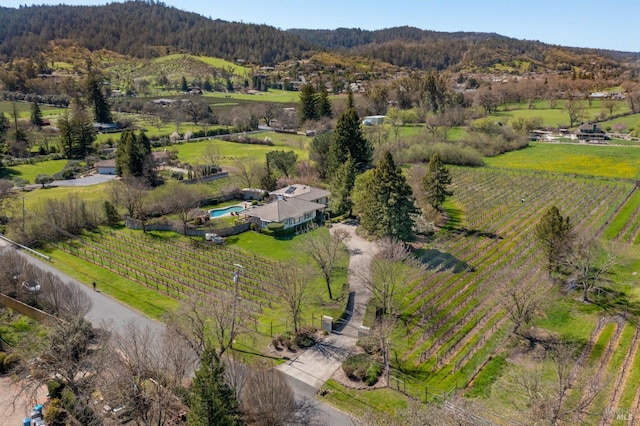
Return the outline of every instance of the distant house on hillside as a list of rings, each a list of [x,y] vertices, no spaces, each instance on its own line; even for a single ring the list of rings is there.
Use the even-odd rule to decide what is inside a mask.
[[[601,142],[609,139],[605,132],[601,128],[598,124],[594,123],[587,123],[582,125],[577,129],[576,134],[577,138],[581,141],[590,141]]]

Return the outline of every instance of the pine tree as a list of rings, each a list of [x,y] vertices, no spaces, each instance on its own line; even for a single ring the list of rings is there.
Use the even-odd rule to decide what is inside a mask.
[[[436,209],[440,208],[447,197],[453,195],[452,191],[447,190],[447,185],[451,184],[452,180],[448,169],[442,163],[439,153],[436,150],[432,155],[428,164],[428,170],[424,177],[422,182],[425,193],[425,197],[428,203]]]
[[[113,121],[109,105],[102,91],[102,82],[95,73],[90,73],[87,75],[86,88],[87,98],[93,108],[95,121],[99,123],[112,123]]]
[[[357,172],[353,160],[349,154],[346,161],[337,169],[335,174],[331,183],[331,188],[332,196],[330,202],[330,207],[334,215],[340,215],[351,212],[353,205],[351,198],[351,193],[353,189]]]
[[[181,90],[182,92],[186,92],[189,91],[189,88],[185,77],[183,76],[182,75],[181,82]]]
[[[122,133],[116,152],[116,174],[120,176],[129,176],[140,177],[144,176],[149,166],[149,161],[151,154],[151,148],[150,143],[144,132],[141,131],[137,136],[132,130],[127,130]]]
[[[348,95],[347,109],[338,119],[335,130],[332,136],[328,159],[328,175],[332,174],[347,160],[347,153],[351,156],[358,170],[363,170],[370,166],[373,148],[370,143],[364,136],[362,132],[360,120],[354,105],[353,96],[350,91]]]
[[[331,117],[332,111],[331,103],[329,99],[328,92],[326,87],[323,83],[317,95],[317,117]]]
[[[412,195],[412,190],[403,174],[401,169],[395,165],[391,152],[386,151],[375,169],[365,177],[356,180],[356,186],[354,190],[354,209],[361,219],[360,224],[365,231],[380,238],[389,237],[404,241],[409,240],[413,235],[413,221],[410,215],[416,211]]]
[[[261,178],[261,188],[267,191],[271,191],[275,190],[277,185],[277,181],[272,172],[269,164],[268,159],[265,166],[265,172]]]
[[[319,118],[318,111],[318,97],[316,91],[311,83],[307,83],[302,86],[300,92],[300,104],[299,111],[300,109],[299,119],[301,125],[308,120],[316,120]]]
[[[570,221],[569,217],[564,218],[556,206],[552,206],[543,216],[540,221],[536,226],[534,231],[539,245],[546,255],[548,262],[548,271],[551,273],[560,273],[567,257],[570,253],[573,247],[574,236],[573,227]]]
[[[200,366],[194,377],[189,400],[190,411],[187,415],[188,424],[195,426],[232,426],[241,425],[239,405],[234,393],[225,380],[224,373],[224,366],[215,352],[212,348],[205,348],[200,361]]]
[[[34,101],[31,106],[31,113],[30,122],[39,129],[43,126],[44,122],[42,112],[37,101]]]
[[[78,108],[74,108],[72,113],[71,120],[73,139],[73,147],[72,156],[78,158],[83,158],[91,151],[93,142],[96,140],[96,133],[90,116],[84,109]]]

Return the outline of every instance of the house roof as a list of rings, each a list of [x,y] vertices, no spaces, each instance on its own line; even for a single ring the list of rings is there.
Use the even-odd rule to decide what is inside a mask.
[[[95,167],[108,168],[115,168],[116,166],[116,160],[114,159],[109,159],[105,160],[102,160],[96,163],[95,162]]]
[[[326,207],[322,204],[302,200],[297,198],[283,198],[262,206],[246,209],[241,213],[253,217],[258,217],[262,220],[268,222],[281,222],[287,219],[299,217]]]
[[[288,198],[295,198],[300,200],[311,201],[317,200],[324,197],[329,197],[331,193],[325,190],[305,185],[295,184],[271,192],[272,195],[281,195]]]
[[[593,133],[595,132],[600,133],[604,133],[602,129],[598,124],[594,123],[586,123],[582,125],[578,128],[579,133],[580,132],[584,132]]]

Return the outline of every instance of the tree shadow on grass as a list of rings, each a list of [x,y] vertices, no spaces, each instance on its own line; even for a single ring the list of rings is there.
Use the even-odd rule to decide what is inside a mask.
[[[8,167],[10,168],[0,168],[0,179],[11,179],[15,177],[20,177],[23,173],[13,168]]]
[[[592,303],[611,315],[622,314],[626,319],[637,318],[640,314],[640,302],[631,299],[627,293],[609,288],[603,288],[593,296],[591,298]]]
[[[450,270],[454,273],[466,272],[472,272],[475,270],[472,266],[450,254],[432,248],[430,249],[424,249],[417,252],[417,256],[421,262],[425,265],[428,270],[434,270],[438,271]]]

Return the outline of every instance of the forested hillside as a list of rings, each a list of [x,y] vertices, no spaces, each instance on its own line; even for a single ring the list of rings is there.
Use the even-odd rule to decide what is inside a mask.
[[[479,70],[501,67],[519,72],[549,70],[566,71],[578,67],[586,71],[600,72],[618,68],[621,63],[640,59],[640,53],[633,53],[554,46],[535,41],[519,40],[492,33],[460,32],[449,33],[423,30],[407,26],[371,31],[356,29],[317,30],[295,29],[283,31],[273,27],[216,20],[167,6],[160,2],[129,1],[124,3],[113,3],[103,6],[33,6],[16,9],[0,7],[0,61],[25,57],[37,58],[51,40],[66,40],[93,51],[104,49],[139,58],[150,58],[178,52],[198,54],[235,61],[240,60],[259,65],[272,65],[291,59],[301,59],[319,51],[338,51],[343,54],[384,62],[397,66],[423,70]]]
[[[453,67],[460,68],[485,68],[500,64],[512,64],[516,62],[529,62],[532,66],[556,70],[567,70],[574,66],[589,68],[596,64],[600,69],[618,66],[617,63],[640,58],[640,53],[621,52],[553,46],[536,41],[514,39],[493,33],[461,32],[447,33],[426,30],[406,26],[372,31],[342,28],[331,30],[290,29],[290,33],[295,34],[315,45],[330,49],[341,49],[399,66],[430,70],[441,70]]]
[[[105,49],[136,57],[154,57],[177,51],[182,51],[233,60],[242,59],[249,62],[261,64],[272,64],[301,56],[303,52],[311,49],[311,45],[296,36],[265,25],[253,25],[209,19],[195,13],[184,12],[162,4],[135,1],[123,3],[113,3],[103,6],[40,6],[22,7],[18,9],[0,8],[0,60],[26,56],[37,56],[51,39],[70,39],[91,50]]]

